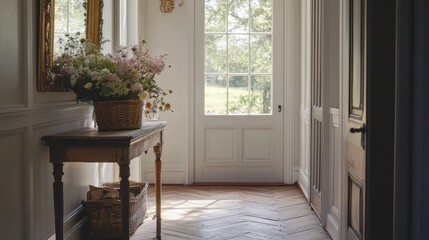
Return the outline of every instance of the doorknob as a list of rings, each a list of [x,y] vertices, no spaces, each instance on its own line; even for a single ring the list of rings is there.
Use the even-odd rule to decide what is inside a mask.
[[[365,126],[364,126],[360,128],[350,128],[350,133],[364,133],[365,131]]]
[[[278,105],[277,111],[280,112],[282,111],[282,105]]]
[[[360,128],[350,128],[350,133],[361,133],[361,145],[364,150],[365,148],[365,143],[366,137],[365,139],[366,127],[364,123],[363,126]]]

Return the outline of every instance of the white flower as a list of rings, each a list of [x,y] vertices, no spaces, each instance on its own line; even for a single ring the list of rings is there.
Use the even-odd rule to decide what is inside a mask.
[[[145,91],[142,92],[138,94],[138,95],[141,100],[145,100],[149,98],[149,92]]]
[[[85,88],[89,90],[90,88],[91,90],[92,85],[93,84],[89,82],[85,84],[84,87]]]

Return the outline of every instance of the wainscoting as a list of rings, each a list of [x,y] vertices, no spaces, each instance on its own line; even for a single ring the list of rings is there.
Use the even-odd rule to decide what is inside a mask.
[[[41,140],[41,136],[74,129],[91,125],[91,112],[88,106],[77,106],[72,101],[64,105],[26,108],[12,113],[0,112],[0,154],[3,166],[0,170],[0,180],[3,184],[4,197],[1,198],[0,202],[3,207],[0,217],[0,222],[7,223],[0,226],[2,236],[6,239],[48,239],[53,233],[53,222],[52,166],[49,161],[49,153],[48,149]],[[74,229],[81,224],[82,218],[80,202],[84,198],[89,183],[93,184],[98,182],[98,165],[66,164],[65,168],[64,185],[67,190],[65,196],[65,232],[70,236]]]

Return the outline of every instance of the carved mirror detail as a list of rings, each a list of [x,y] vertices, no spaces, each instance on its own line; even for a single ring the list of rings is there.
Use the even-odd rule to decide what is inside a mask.
[[[59,25],[62,23],[69,27],[66,31],[60,30],[64,33],[75,34],[81,30],[84,30],[87,39],[99,45],[102,38],[102,28],[103,22],[102,18],[103,0],[65,0],[61,1],[49,0],[40,0],[40,7],[39,32],[38,72],[37,90],[43,92],[63,92],[68,91],[67,87],[62,83],[54,81],[52,70],[52,66],[54,55],[54,46],[57,36],[55,34],[55,22]],[[77,21],[79,26],[73,26],[69,28],[70,24],[70,16],[75,18],[75,22]],[[63,13],[67,13],[67,17],[62,16],[60,10],[63,6]],[[54,15],[56,10],[58,11],[58,16]],[[74,4],[75,8],[71,8],[69,7]]]

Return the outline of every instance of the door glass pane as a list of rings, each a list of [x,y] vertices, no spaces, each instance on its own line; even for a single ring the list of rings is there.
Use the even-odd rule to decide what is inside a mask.
[[[273,0],[252,0],[250,1],[251,11],[251,31],[254,32],[271,32],[272,30],[272,11],[271,11],[273,4]]]
[[[272,114],[272,109],[271,103],[272,91],[271,87],[272,85],[272,79],[271,75],[267,75],[263,76],[251,76],[251,82],[250,105],[250,114]]]
[[[245,33],[249,31],[249,0],[229,0],[228,3],[228,11],[228,31],[237,33],[238,32]]]
[[[251,67],[250,71],[253,73],[272,73],[272,35],[251,35],[250,41],[251,46],[250,47],[251,51],[250,60]]]
[[[205,31],[208,32],[226,32],[227,20],[227,0],[206,0],[205,11]]]
[[[272,80],[273,56],[272,29],[273,0],[205,0],[205,94],[205,115],[257,115],[272,114]]]
[[[226,75],[205,75],[205,111],[207,115],[224,115],[228,112],[226,110],[227,108],[227,92]]]
[[[230,76],[229,79],[228,105],[228,113],[231,115],[239,115],[248,114],[250,105],[249,98],[248,80],[248,76]]]
[[[248,72],[249,60],[249,35],[237,35],[233,34],[235,35],[230,35],[228,41],[229,49],[228,53],[229,61],[229,73],[246,73]]]
[[[205,73],[221,73],[225,74],[227,70],[227,62],[224,60],[227,59],[227,48],[226,35],[222,34],[217,34],[215,35],[206,35],[205,40]]]

